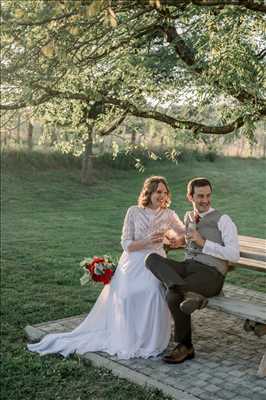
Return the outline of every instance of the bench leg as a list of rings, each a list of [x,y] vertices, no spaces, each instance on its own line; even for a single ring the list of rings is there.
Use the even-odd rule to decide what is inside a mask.
[[[262,335],[266,335],[266,324],[256,323],[254,330],[255,335],[259,337],[264,336]]]
[[[257,372],[257,375],[261,377],[266,377],[266,353],[265,353],[262,358]]]
[[[266,324],[260,323],[252,320],[246,319],[243,326],[244,330],[247,332],[253,331],[256,336],[260,337],[264,335],[266,335]]]

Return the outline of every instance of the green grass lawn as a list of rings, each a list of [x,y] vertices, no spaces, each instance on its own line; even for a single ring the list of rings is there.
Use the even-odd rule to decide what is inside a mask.
[[[158,392],[150,392],[115,377],[107,371],[93,368],[80,362],[76,356],[65,360],[55,355],[41,357],[25,350],[26,342],[22,332],[25,325],[86,313],[93,305],[102,286],[86,286],[81,288],[79,282],[80,275],[79,262],[84,256],[108,254],[119,257],[121,228],[126,209],[135,203],[144,178],[152,174],[164,175],[168,179],[173,195],[172,207],[181,217],[189,205],[185,202],[185,186],[188,180],[195,176],[206,176],[214,182],[213,206],[230,215],[236,223],[241,234],[265,238],[266,190],[265,160],[218,159],[215,163],[193,161],[176,165],[168,162],[150,162],[142,176],[133,170],[127,171],[104,169],[97,171],[97,181],[92,187],[80,185],[78,169],[70,164],[59,167],[55,162],[52,167],[43,164],[35,157],[34,164],[25,166],[22,161],[17,160],[13,167],[6,168],[3,178],[2,251],[2,400],[10,398],[14,400],[49,399],[123,399],[127,398],[160,400],[164,397]],[[229,274],[227,280],[236,284],[266,292],[266,277],[262,274],[244,270]]]

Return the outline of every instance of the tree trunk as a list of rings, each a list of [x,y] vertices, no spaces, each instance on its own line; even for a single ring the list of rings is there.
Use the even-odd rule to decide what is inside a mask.
[[[7,130],[4,130],[3,134],[1,136],[1,142],[3,137],[3,145],[6,146],[7,146],[8,140],[7,141],[8,135],[7,134]]]
[[[94,157],[92,149],[93,149],[93,142],[92,131],[89,131],[89,136],[85,144],[85,150],[83,156],[82,162],[81,177],[81,183],[85,184],[89,184],[93,183],[94,179],[93,164],[93,157]]]
[[[134,145],[136,144],[136,132],[134,129],[131,134],[131,144]]]
[[[21,143],[21,117],[20,113],[18,113],[17,120],[16,138],[16,142],[19,146]]]
[[[56,131],[54,126],[50,126],[52,127],[49,127],[51,140],[50,142],[50,146],[53,147],[57,140],[57,138]]]
[[[263,156],[262,154],[263,158],[266,158],[266,134],[262,134],[263,146]]]
[[[33,147],[33,126],[31,122],[29,120],[28,127],[28,141],[27,139],[28,147],[29,151],[32,151]]]
[[[154,145],[156,141],[156,132],[155,125],[154,121],[150,119],[149,121],[148,119],[148,139],[150,143],[150,144]]]

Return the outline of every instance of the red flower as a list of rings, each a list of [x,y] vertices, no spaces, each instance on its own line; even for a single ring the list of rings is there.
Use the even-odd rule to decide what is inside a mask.
[[[93,257],[92,261],[85,264],[85,268],[93,281],[97,282],[101,282],[104,284],[109,284],[113,275],[115,271],[115,265],[109,260],[102,257]],[[103,272],[100,274],[95,272],[96,267],[97,268],[98,264],[101,264],[101,269],[99,269]]]
[[[109,269],[108,268],[103,276],[103,282],[104,284],[108,284],[111,280],[113,273],[113,271]]]

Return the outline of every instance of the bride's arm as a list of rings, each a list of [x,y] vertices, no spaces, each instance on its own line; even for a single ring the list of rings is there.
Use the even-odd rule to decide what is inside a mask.
[[[152,247],[153,245],[157,243],[161,243],[163,240],[164,234],[162,233],[154,233],[148,238],[146,238],[142,240],[136,240],[131,242],[127,247],[127,251],[130,252],[142,250],[146,248]]]
[[[176,232],[178,236],[181,236],[185,234],[185,226],[184,224],[178,216],[173,210],[169,210],[171,211],[171,215],[170,220],[171,228]]]
[[[135,234],[134,213],[135,207],[133,206],[128,209],[124,222],[122,233],[121,242],[122,249],[129,252],[139,251],[150,247],[156,243],[159,243],[163,241],[163,233],[154,233],[149,237],[142,240],[135,240]]]
[[[185,243],[185,226],[178,216],[173,210],[168,210],[171,212],[170,215],[170,224],[171,228],[169,232],[169,236],[166,232],[166,236],[169,242],[169,244],[170,248],[174,248],[183,247]]]

